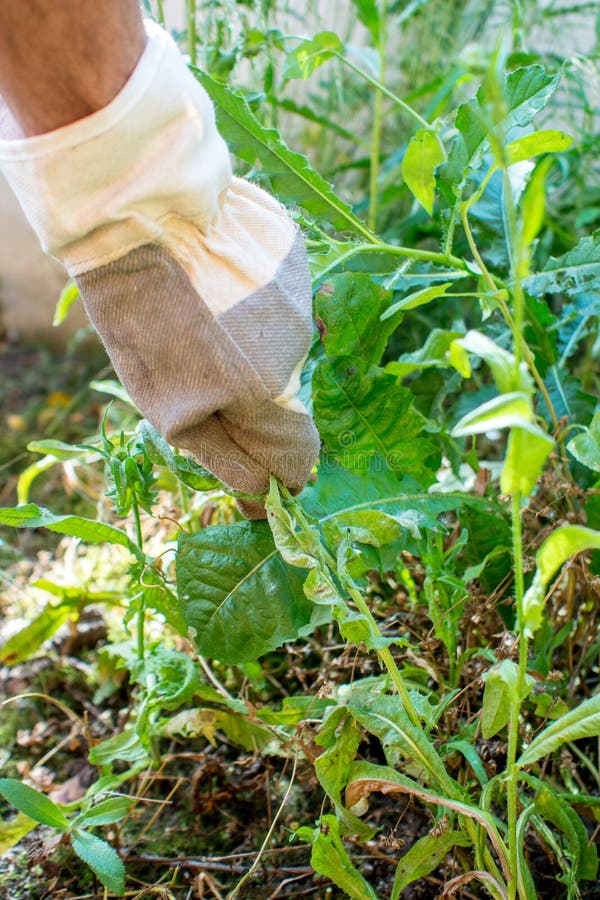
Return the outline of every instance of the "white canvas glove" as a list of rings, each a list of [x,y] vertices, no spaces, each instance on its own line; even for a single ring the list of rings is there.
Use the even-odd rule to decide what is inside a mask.
[[[311,287],[304,245],[299,230],[273,198],[249,182],[232,177],[227,148],[216,129],[211,100],[189,71],[171,37],[155,23],[147,22],[148,43],[129,81],[109,105],[85,118],[49,133],[29,138],[0,140],[0,165],[46,251],[62,261],[79,286],[88,313],[102,339],[121,380],[144,416],[175,446],[188,450],[231,488],[254,493],[266,490],[271,472],[295,491],[302,489],[319,450],[318,435],[309,413],[294,396],[299,386],[299,374],[311,340]]]

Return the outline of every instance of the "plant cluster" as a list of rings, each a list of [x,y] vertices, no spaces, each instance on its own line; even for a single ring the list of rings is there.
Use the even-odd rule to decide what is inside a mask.
[[[32,445],[45,459],[22,473],[18,505],[0,510],[0,524],[20,528],[44,528],[88,542],[122,546],[129,554],[125,594],[105,601],[123,606],[132,639],[111,645],[110,654],[129,671],[137,702],[123,730],[91,746],[88,759],[100,776],[69,812],[15,779],[0,778],[0,794],[24,814],[22,835],[37,821],[55,829],[115,895],[125,892],[124,866],[116,850],[89,830],[131,816],[135,803],[125,786],[149,766],[159,766],[164,739],[222,735],[248,749],[310,763],[327,801],[292,836],[311,845],[312,868],[356,900],[379,896],[353,856],[378,833],[381,816],[407,799],[429,812],[429,829],[408,847],[388,846],[396,869],[389,897],[395,900],[450,859],[445,898],[467,889],[501,900],[543,897],[534,856],[546,853],[557,876],[556,896],[579,897],[598,876],[598,854],[590,833],[600,814],[598,654],[597,620],[600,536],[600,416],[596,398],[600,293],[600,186],[594,180],[595,113],[576,62],[536,53],[525,45],[526,17],[538,5],[515,2],[510,23],[487,52],[479,47],[435,67],[408,99],[388,80],[398,29],[420,28],[434,4],[352,0],[371,46],[355,47],[330,30],[307,38],[288,35],[272,24],[273,4],[262,3],[263,30],[250,26],[249,4],[238,3],[239,35],[222,28],[207,49],[198,45],[195,4],[188,4],[188,43],[193,71],[216,105],[220,130],[248,176],[259,180],[293,211],[306,236],[314,279],[316,332],[303,380],[303,398],[313,413],[324,445],[315,478],[297,498],[273,479],[266,499],[267,522],[239,521],[222,485],[131,413],[112,431],[108,412],[99,436],[76,445],[51,440]],[[232,698],[206,666],[247,668],[287,643],[323,633],[333,621],[342,642],[375,662],[370,673],[303,690],[297,685],[280,707]],[[28,500],[39,472],[65,460],[81,469],[103,467],[113,511],[110,521],[73,514],[56,514]],[[66,621],[102,597],[53,584],[54,600],[0,649],[5,666],[27,659]],[[274,112],[307,125],[299,140],[340,143],[338,176],[356,201],[350,206],[304,157],[286,146]],[[176,532],[159,552],[149,552],[143,527],[166,489],[177,511]],[[229,86],[241,61],[253,64],[262,87],[244,95]],[[312,108],[287,97],[290,84],[323,78]],[[355,137],[344,116],[367,99],[371,122]],[[244,896],[254,865],[228,896]],[[150,629],[156,613],[166,622],[166,637]]]

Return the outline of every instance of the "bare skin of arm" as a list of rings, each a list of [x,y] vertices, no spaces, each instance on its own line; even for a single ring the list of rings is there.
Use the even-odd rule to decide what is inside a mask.
[[[0,127],[3,137],[28,137],[48,132],[89,115],[108,104],[126,83],[142,53],[146,39],[138,0],[4,0],[0,0],[0,105]]]

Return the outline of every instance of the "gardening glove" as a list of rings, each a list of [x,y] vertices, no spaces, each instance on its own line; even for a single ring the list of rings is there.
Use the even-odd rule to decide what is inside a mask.
[[[76,281],[89,316],[102,339],[118,375],[141,412],[171,444],[189,451],[230,488],[251,493],[265,492],[272,472],[294,492],[302,490],[319,450],[318,435],[308,411],[296,397],[300,372],[311,341],[311,285],[301,232],[274,199],[250,182],[232,176],[227,147],[216,129],[212,101],[190,72],[171,38],[160,26],[147,22],[147,45],[129,81],[109,105],[81,120],[40,136],[0,141],[0,165],[46,251],[61,260]],[[242,508],[251,517],[265,515],[261,505],[251,503]]]

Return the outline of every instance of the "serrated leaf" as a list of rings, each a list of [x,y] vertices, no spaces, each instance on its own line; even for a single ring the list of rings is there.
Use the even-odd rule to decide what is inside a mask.
[[[536,736],[519,758],[517,762],[519,767],[527,766],[551,754],[565,743],[587,737],[596,737],[600,735],[600,693],[586,700],[564,715],[555,720]]]
[[[124,532],[108,524],[75,515],[57,515],[44,508],[32,503],[17,507],[7,508],[0,508],[0,524],[18,528],[35,528],[44,527],[58,533],[76,537],[91,543],[108,543],[122,545],[134,553],[140,553]]]
[[[543,153],[554,152],[561,152],[567,150],[573,142],[573,138],[564,132],[556,130],[543,130],[534,132],[508,144],[505,149],[508,166],[513,165]]]
[[[121,897],[124,893],[125,868],[122,861],[116,851],[103,840],[82,829],[75,829],[71,836],[72,849],[92,870],[104,886],[110,891]]]
[[[338,53],[343,52],[343,44],[335,33],[328,31],[318,33],[310,40],[302,43],[287,55],[284,65],[282,75],[284,79],[288,80],[300,78],[305,80],[319,67]]]
[[[382,327],[380,320],[381,312],[387,308],[392,295],[375,282],[365,273],[345,273],[333,277],[322,285],[315,298],[315,315],[324,325],[322,340],[329,355],[346,355],[359,356],[375,364],[379,363],[390,334],[397,326],[400,316]]]
[[[0,793],[6,800],[31,819],[37,822],[64,832],[69,826],[69,822],[56,804],[42,793],[19,781],[11,778],[0,778]]]
[[[412,407],[414,398],[411,392],[397,383],[394,377],[356,357],[344,356],[321,361],[316,368],[313,377],[313,406],[316,423],[328,453],[336,456],[342,465],[350,470],[364,471],[376,453],[392,468],[400,472],[408,472],[424,485],[432,484],[439,460],[439,451],[432,442],[421,436],[424,420]]]
[[[316,624],[329,619],[327,607],[315,606],[305,597],[302,587],[305,575],[301,570],[284,562],[278,552],[268,525],[264,522],[245,522],[230,526],[213,526],[191,535],[179,535],[177,563],[178,598],[182,614],[188,628],[194,629],[196,646],[203,655],[233,664],[255,659],[261,655],[300,635],[309,633]]]
[[[432,216],[435,194],[435,169],[446,160],[446,151],[438,134],[427,129],[421,129],[415,133],[409,142],[402,163],[402,175],[410,191],[428,213]]]
[[[338,229],[355,231],[369,236],[368,229],[354,215],[351,209],[337,197],[330,185],[312,168],[305,157],[289,149],[276,130],[264,128],[255,117],[243,96],[230,90],[199,69],[192,69],[194,75],[205,89],[217,107],[217,121],[219,129],[234,154],[255,166],[258,161],[262,170],[269,178],[274,191],[280,200],[301,206],[316,219],[329,222]]]
[[[411,884],[424,878],[436,869],[455,846],[468,847],[471,842],[467,835],[459,831],[451,830],[438,835],[429,834],[414,843],[408,852],[403,855],[397,864],[390,900],[400,900],[403,891]]]
[[[591,235],[582,238],[576,247],[559,257],[555,258],[551,257],[548,262],[540,273],[534,274],[524,281],[524,285],[527,291],[535,295],[546,293],[564,293],[570,296],[574,296],[584,292],[596,291],[600,290],[600,228]]]

